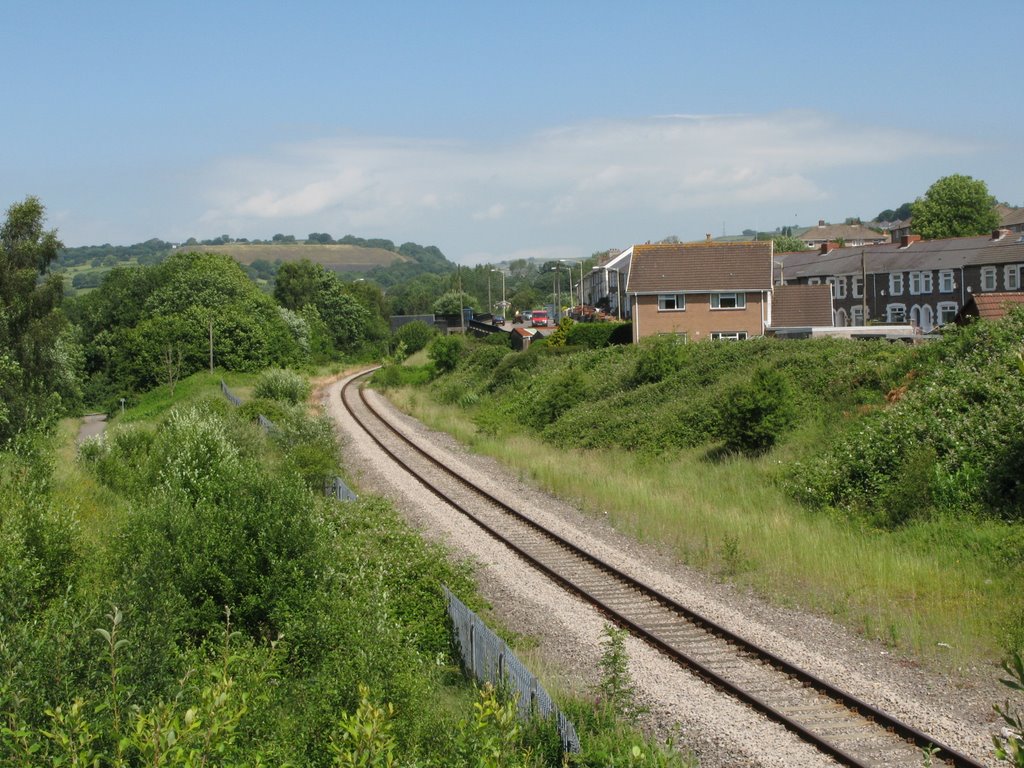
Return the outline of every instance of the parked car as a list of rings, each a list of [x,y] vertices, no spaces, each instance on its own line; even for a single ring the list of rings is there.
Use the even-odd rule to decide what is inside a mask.
[[[491,323],[496,326],[501,326],[505,324],[505,317],[501,315],[493,315]]]
[[[534,327],[548,327],[548,314],[546,310],[539,309],[531,311],[531,322]]]
[[[532,321],[532,311],[522,311],[521,316],[522,322],[529,325]]]

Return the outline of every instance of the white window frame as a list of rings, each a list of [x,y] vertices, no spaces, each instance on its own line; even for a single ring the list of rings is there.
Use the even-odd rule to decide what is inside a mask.
[[[921,294],[925,295],[933,293],[933,276],[932,271],[928,270],[920,273],[921,275]]]
[[[844,299],[846,296],[846,278],[841,276],[839,276],[826,278],[826,283],[832,286],[832,290],[833,298],[840,299]]]
[[[938,302],[935,321],[937,325],[941,326],[951,322],[955,319],[958,311],[958,306],[956,302],[951,301],[949,302]],[[948,319],[943,319],[945,314]]]
[[[859,305],[850,308],[850,326],[864,326],[864,307]]]
[[[891,295],[896,296],[902,295],[904,290],[904,275],[900,272],[899,272],[889,274],[889,290]]]
[[[713,331],[711,334],[711,339],[716,341],[723,340],[743,341],[747,339],[747,331]]]
[[[916,271],[909,273],[909,293],[912,295],[920,295],[922,291],[921,288],[921,273]]]
[[[1013,264],[1004,266],[1004,286],[1006,291],[1016,291],[1021,290],[1021,284],[1022,264]]]
[[[864,281],[863,277],[858,275],[851,278],[851,293],[853,298],[863,298],[863,287]]]
[[[658,294],[658,312],[683,311],[686,309],[685,302],[685,294],[678,293],[672,294]],[[674,306],[666,306],[670,301]]]
[[[905,303],[891,303],[886,306],[886,322],[890,324],[905,324],[907,321],[907,309]],[[900,317],[896,317],[897,313]]]
[[[720,292],[710,294],[710,306],[712,310],[744,310],[746,307],[745,292]],[[734,303],[734,306],[721,306],[722,299],[726,297],[730,297]]]
[[[980,282],[981,290],[987,292],[995,291],[997,287],[997,270],[995,266],[981,267],[980,278]]]
[[[954,270],[940,270],[939,275],[939,293],[952,293],[955,289],[957,287],[954,281]]]

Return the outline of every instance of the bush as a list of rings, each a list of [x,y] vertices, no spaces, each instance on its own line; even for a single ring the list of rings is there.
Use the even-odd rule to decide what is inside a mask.
[[[772,447],[780,436],[794,421],[794,410],[790,388],[785,378],[777,371],[763,367],[755,371],[749,382],[741,383],[730,392],[723,405],[721,413],[721,429],[727,450],[753,455],[765,452]]]
[[[652,337],[641,342],[637,356],[631,382],[635,386],[660,382],[677,372],[681,364],[682,347],[686,342],[675,335],[671,335]]]
[[[253,393],[255,397],[284,401],[293,404],[304,402],[310,395],[310,386],[304,377],[293,371],[278,369],[268,371],[262,374],[255,384]]]
[[[464,352],[465,347],[464,340],[459,336],[452,335],[444,336],[439,335],[432,340],[427,348],[428,357],[433,361],[438,371],[444,373],[455,370]]]
[[[432,339],[438,335],[437,329],[423,321],[417,320],[403,325],[396,330],[393,336],[394,342],[404,342],[408,354],[413,354],[425,348]]]

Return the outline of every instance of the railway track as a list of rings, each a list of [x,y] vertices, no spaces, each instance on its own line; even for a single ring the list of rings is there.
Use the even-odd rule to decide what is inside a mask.
[[[511,505],[465,479],[406,436],[370,403],[355,377],[342,388],[341,397],[346,411],[380,448],[434,494],[471,519],[534,566],[679,663],[780,724],[844,765],[865,768],[921,766],[924,749],[933,750],[932,765],[979,768],[985,765],[738,636],[586,552],[530,519]]]

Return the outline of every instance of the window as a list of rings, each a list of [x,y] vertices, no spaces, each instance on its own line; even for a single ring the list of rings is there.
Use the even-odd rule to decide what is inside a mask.
[[[937,306],[937,319],[938,325],[944,325],[953,322],[957,314],[957,306],[956,302],[939,302]]]
[[[1006,291],[1016,291],[1021,289],[1021,274],[1023,265],[1018,264],[1016,265],[1008,265],[1004,267],[1004,283]]]
[[[952,293],[956,287],[954,280],[954,270],[941,270],[939,273],[939,291],[942,293]]]
[[[921,272],[911,272],[909,275],[909,291],[911,295],[919,295],[921,292]]]
[[[853,276],[851,288],[853,298],[863,298],[863,276]]]
[[[712,332],[711,336],[712,340],[745,340],[747,337],[747,333],[743,331],[730,331],[726,332],[719,331],[715,332]]]
[[[864,326],[863,307],[861,306],[856,306],[851,308],[850,313],[850,324],[853,326]]]
[[[933,290],[933,276],[931,271],[926,271],[921,273],[921,294],[930,294]]]
[[[891,295],[903,295],[904,286],[903,273],[892,273],[889,277],[889,287]]]
[[[997,275],[995,267],[983,267],[981,270],[981,290],[986,291],[992,291],[996,290]]]
[[[897,303],[887,305],[886,312],[886,322],[891,323],[906,323],[906,308],[905,304]]]
[[[825,280],[832,288],[833,298],[842,299],[846,297],[846,277],[830,277]]]
[[[712,293],[710,302],[712,309],[741,309],[745,308],[745,293]]]
[[[660,294],[658,297],[658,307],[659,311],[676,311],[685,309],[685,294]]]
[[[817,285],[821,283],[821,279],[818,277],[813,277],[808,279],[808,284],[811,285]]]

